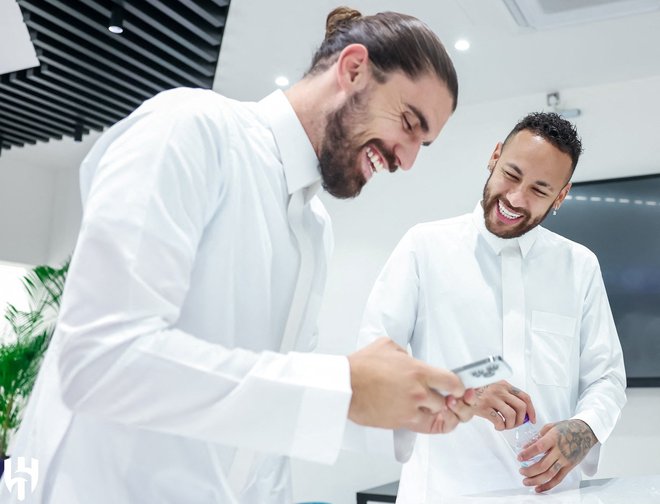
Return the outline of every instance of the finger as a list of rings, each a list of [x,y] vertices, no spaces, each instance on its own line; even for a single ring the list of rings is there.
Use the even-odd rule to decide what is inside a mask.
[[[509,392],[524,403],[524,411],[522,414],[522,418],[519,425],[523,423],[525,414],[527,415],[532,423],[536,423],[536,413],[530,396],[525,392],[515,387],[511,386],[510,385]]]
[[[447,405],[457,418],[461,422],[467,422],[472,418],[474,414],[474,410],[472,406],[465,403],[463,399],[457,399],[450,395],[447,399]]]
[[[528,400],[525,401],[527,406],[527,414],[531,422],[534,424],[536,423],[537,419],[535,408],[529,395],[525,394],[526,395]]]
[[[473,408],[476,404],[478,399],[475,389],[470,388],[466,390],[462,398],[463,402]]]
[[[505,430],[505,419],[495,408],[490,408],[487,419],[492,423],[497,431]]]
[[[550,423],[546,424],[541,428],[539,432],[540,436],[544,436],[554,427],[555,423]]]
[[[454,430],[461,421],[459,417],[458,417],[453,411],[449,410],[439,415],[442,416],[442,429],[439,433],[448,433]]]
[[[458,376],[452,372],[444,369],[435,368],[427,365],[425,365],[427,375],[426,384],[430,387],[446,395],[452,395],[456,397],[462,397],[465,392],[465,388]]]
[[[450,432],[460,423],[459,419],[450,409],[434,415],[429,414],[423,419],[419,429],[412,429],[418,432],[429,434],[442,434]]]
[[[514,427],[516,423],[516,410],[514,409],[504,401],[499,401],[493,406],[497,410],[504,420],[504,429],[510,429]]]
[[[540,472],[537,475],[528,477],[523,480],[523,485],[527,486],[531,486],[535,487],[547,483],[555,477],[563,467],[561,463],[556,459],[552,464],[546,463],[547,469]],[[540,461],[539,463],[534,465],[538,466],[542,465]]]
[[[547,453],[538,461],[526,467],[524,467],[519,470],[520,474],[528,478],[533,478],[546,472],[551,469],[555,462],[559,460],[559,454],[552,450]]]
[[[536,486],[544,484],[548,482],[561,470],[562,466],[556,459],[552,464],[548,464],[548,468],[545,470],[534,476],[523,479],[523,484],[526,486]],[[534,464],[539,466],[540,464]]]
[[[517,459],[522,462],[531,459],[535,456],[549,451],[554,445],[554,443],[549,436],[543,436],[538,440],[522,450],[518,455]]]
[[[566,475],[570,472],[571,468],[567,467],[562,467],[557,473],[557,474],[548,481],[536,487],[535,490],[538,493],[544,492],[549,490],[553,488],[563,481]]]
[[[523,424],[527,410],[527,404],[516,396],[514,395],[507,395],[506,400],[507,404],[514,410],[515,414],[511,427],[516,427]]]
[[[429,389],[427,393],[423,398],[419,400],[418,409],[422,409],[432,416],[445,411],[448,409],[446,403],[446,398],[441,394],[435,390]]]
[[[505,402],[506,406],[504,409],[499,407],[500,413],[504,414],[506,421],[506,428],[509,429],[522,425],[525,420],[525,411],[526,407],[525,402],[512,395],[507,395]]]

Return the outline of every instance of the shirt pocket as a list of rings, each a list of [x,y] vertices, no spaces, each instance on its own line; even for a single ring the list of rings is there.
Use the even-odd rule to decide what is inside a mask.
[[[571,361],[571,354],[573,347],[576,318],[552,313],[537,311],[532,311],[531,330],[531,368],[533,380],[538,384],[565,387],[569,386],[569,369]]]

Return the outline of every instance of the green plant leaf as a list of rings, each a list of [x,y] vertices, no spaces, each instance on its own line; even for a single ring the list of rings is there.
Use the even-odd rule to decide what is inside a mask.
[[[28,295],[29,307],[28,311],[21,311],[11,304],[6,306],[5,317],[13,334],[8,343],[0,346],[0,456],[5,456],[10,436],[19,427],[23,409],[34,386],[41,362],[53,334],[69,265],[69,260],[60,269],[44,265],[36,267],[27,273],[23,279],[23,284]]]

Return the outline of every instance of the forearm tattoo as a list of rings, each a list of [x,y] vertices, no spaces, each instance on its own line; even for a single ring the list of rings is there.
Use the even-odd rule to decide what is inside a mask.
[[[588,425],[584,421],[574,419],[558,423],[556,427],[559,433],[559,437],[558,446],[563,456],[574,464],[579,463],[596,443],[597,439]]]

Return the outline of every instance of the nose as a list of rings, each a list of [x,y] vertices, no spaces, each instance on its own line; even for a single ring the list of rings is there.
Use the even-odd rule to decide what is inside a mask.
[[[412,168],[421,147],[421,142],[411,142],[407,144],[400,144],[394,151],[394,152],[399,168],[405,171],[409,170]]]
[[[509,203],[514,207],[519,208],[525,208],[525,204],[524,193],[521,186],[517,185],[509,190],[506,195]]]

